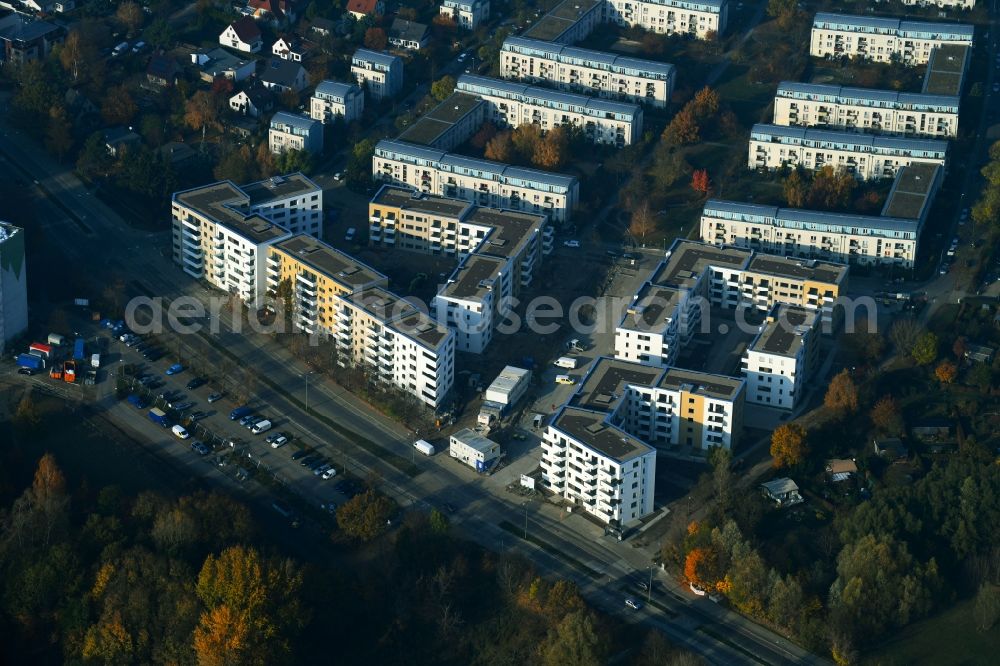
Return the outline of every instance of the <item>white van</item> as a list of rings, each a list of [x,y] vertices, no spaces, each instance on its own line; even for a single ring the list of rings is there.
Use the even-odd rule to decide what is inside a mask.
[[[433,456],[435,452],[435,447],[431,444],[425,440],[421,439],[422,440],[417,440],[414,444],[414,448],[422,453],[427,456]]]
[[[564,356],[557,359],[554,363],[555,366],[563,368],[572,369],[577,369],[577,358],[569,356]]]
[[[186,439],[190,437],[189,433],[183,426],[179,425],[174,425],[172,428],[172,433],[180,439]]]
[[[100,369],[100,353],[95,353],[91,355],[91,367],[95,369]]]
[[[144,41],[138,41],[132,49],[132,53],[137,54],[141,52],[145,48],[146,44]]]
[[[270,420],[266,419],[255,424],[251,430],[252,434],[261,434],[271,429],[272,428],[272,424]]]

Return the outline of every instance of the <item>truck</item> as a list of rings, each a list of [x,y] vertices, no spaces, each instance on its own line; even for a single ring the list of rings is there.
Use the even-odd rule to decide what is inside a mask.
[[[427,456],[433,456],[435,452],[435,447],[431,444],[425,440],[421,439],[422,440],[417,440],[414,444],[414,448],[422,453]]]
[[[73,359],[77,361],[81,362],[85,360],[85,343],[83,338],[77,337],[74,344]]]
[[[578,360],[576,357],[568,356],[562,356],[555,361],[554,365],[558,367],[570,369],[576,369]]]
[[[170,422],[166,413],[162,410],[158,408],[153,408],[148,413],[150,420],[164,428],[170,427]]]
[[[68,360],[63,363],[63,380],[68,383],[74,383],[76,379],[77,366],[75,361],[71,360]]]
[[[28,353],[45,359],[51,358],[53,351],[52,346],[46,344],[35,342],[30,345]]]
[[[19,355],[16,360],[16,364],[20,367],[28,368],[34,371],[41,371],[47,366],[44,358],[31,354],[24,353]]]
[[[482,403],[477,419],[477,424],[488,427],[492,427],[500,421],[506,406],[500,403],[487,400]]]

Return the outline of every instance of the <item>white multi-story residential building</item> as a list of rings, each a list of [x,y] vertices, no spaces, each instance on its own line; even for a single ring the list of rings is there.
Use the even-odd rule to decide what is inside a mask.
[[[239,187],[228,180],[175,193],[172,198],[172,225],[173,259],[188,274],[227,292],[235,294],[253,307],[261,304],[267,291],[265,262],[269,246],[293,233],[305,233],[315,236],[322,235],[322,189],[302,174],[296,173],[253,183]]]
[[[707,39],[722,34],[726,28],[728,16],[728,0],[606,0],[605,13],[606,20],[622,26],[638,26],[653,32],[665,34],[688,34],[701,39]]]
[[[786,82],[779,83],[774,103],[774,124],[792,126],[840,128],[936,138],[953,138],[957,136],[959,112],[959,97],[952,95],[936,95],[853,88],[835,85]]]
[[[605,0],[564,0],[534,23],[522,36],[533,39],[562,44],[572,44],[584,39],[599,25],[605,21]]]
[[[756,124],[751,131],[749,145],[748,165],[750,169],[777,169],[801,167],[810,170],[817,170],[825,166],[846,170],[860,179],[868,180],[895,177],[901,168],[916,162],[930,162],[945,168],[947,161],[948,142],[944,140],[860,134],[855,132],[826,130],[765,124]]]
[[[817,57],[855,57],[881,62],[899,61],[912,65],[926,65],[934,49],[944,45],[953,45],[971,47],[973,43],[974,25],[964,24],[921,22],[882,17],[848,15],[820,12],[815,15],[811,32],[810,55]]]
[[[522,37],[507,37],[500,50],[502,78],[530,82],[547,83],[561,90],[572,92],[595,94],[601,97],[648,104],[662,109],[669,103],[675,83],[675,68],[670,64],[563,45],[558,43]]]
[[[456,332],[456,343],[460,351],[482,353],[490,343],[496,325],[509,310],[511,299],[532,282],[544,254],[551,249],[552,233],[545,216],[511,211],[481,208],[464,201],[422,194],[409,189],[386,185],[382,187],[369,204],[370,228],[369,236],[371,244],[458,257],[461,262],[435,297],[431,308],[438,320]]]
[[[25,239],[24,229],[0,221],[0,353],[4,353],[7,343],[28,329],[28,320]]]
[[[310,101],[310,117],[325,124],[340,117],[345,123],[349,123],[360,118],[364,110],[364,94],[360,87],[355,84],[325,80],[318,84]]]
[[[323,146],[323,128],[322,123],[307,116],[280,111],[272,116],[269,127],[268,142],[270,151],[274,154],[280,154],[289,150],[297,150],[312,153],[317,153],[321,151]]]
[[[447,151],[455,148],[464,143],[480,129],[486,116],[487,104],[476,96],[454,91],[450,96],[420,118],[399,135],[398,140],[422,145]]]
[[[781,208],[773,206],[709,200],[703,209],[700,226],[701,240],[719,245],[747,247],[779,255],[828,260],[866,265],[898,265],[911,269],[916,259],[919,236],[935,193],[940,186],[943,171],[938,165],[927,163],[914,163],[901,169],[880,216],[871,216]]]
[[[903,5],[916,6],[935,6],[944,9],[958,9],[969,10],[974,8],[977,0],[901,0]],[[882,0],[875,0],[879,2]]]
[[[772,309],[757,335],[744,352],[741,364],[742,374],[746,382],[746,402],[786,410],[793,410],[816,368],[818,357],[818,333],[819,317],[817,312],[800,307],[778,304]]]
[[[598,144],[609,144],[621,147],[633,143],[641,136],[643,123],[642,107],[634,104],[601,99],[465,73],[458,79],[456,90],[478,96],[488,103],[488,115],[499,127],[515,127],[528,123],[538,125],[544,132],[562,125],[573,125],[581,129],[588,140]]]
[[[384,52],[378,52],[363,48],[355,51],[352,60],[351,71],[358,84],[366,88],[373,99],[379,100],[393,97],[401,90],[403,83],[403,62],[401,58]]]
[[[490,17],[490,0],[442,0],[438,14],[452,18],[459,27],[470,30],[475,30],[481,23]]]
[[[520,167],[448,153],[440,150],[393,140],[382,140],[376,146],[373,158],[373,177],[383,182],[409,186],[422,192],[468,201],[482,207],[497,208],[547,215],[554,221],[562,222],[570,217],[579,200],[579,183],[573,176]]]
[[[441,407],[454,382],[455,335],[452,331],[415,307],[412,303],[380,287],[373,287],[334,300],[337,333],[333,337],[339,354],[357,364],[364,364],[376,379],[410,393],[430,407]]]

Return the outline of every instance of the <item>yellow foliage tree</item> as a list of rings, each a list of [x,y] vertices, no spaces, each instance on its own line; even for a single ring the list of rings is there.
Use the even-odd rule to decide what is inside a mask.
[[[194,631],[193,645],[199,666],[228,666],[232,664],[251,663],[257,660],[251,660],[249,632],[245,617],[234,613],[228,606],[223,605],[202,613],[199,624]]]
[[[799,423],[790,423],[779,426],[772,434],[770,452],[773,459],[773,467],[780,468],[797,465],[804,461],[806,453],[806,431]]]

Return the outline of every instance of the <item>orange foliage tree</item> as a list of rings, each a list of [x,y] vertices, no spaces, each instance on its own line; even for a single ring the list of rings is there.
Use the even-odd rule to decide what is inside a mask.
[[[779,468],[798,465],[804,461],[807,450],[806,445],[806,431],[799,423],[790,423],[779,426],[772,434],[770,452],[773,459],[773,467]]]
[[[946,384],[954,382],[957,376],[958,372],[957,366],[950,361],[941,361],[935,369],[935,376],[940,382]]]

